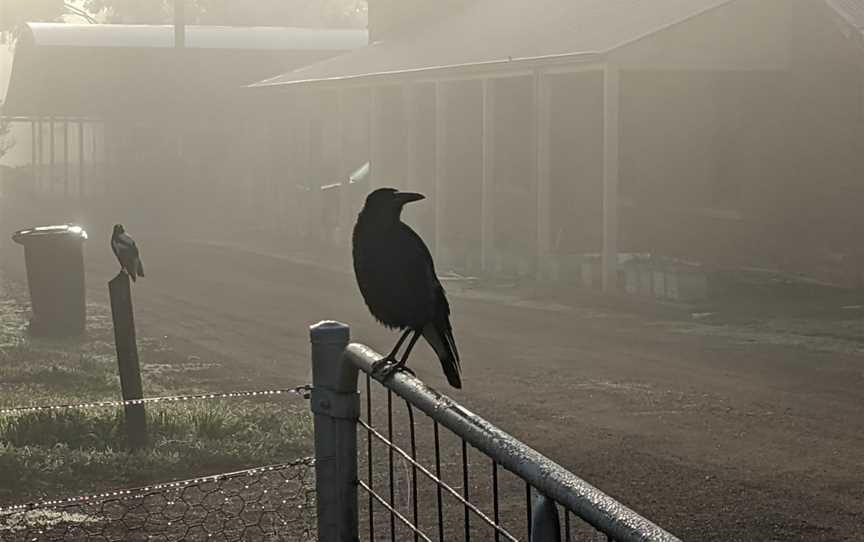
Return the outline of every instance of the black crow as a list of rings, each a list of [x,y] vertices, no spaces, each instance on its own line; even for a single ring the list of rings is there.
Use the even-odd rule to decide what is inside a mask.
[[[419,235],[401,220],[400,215],[405,204],[424,199],[422,194],[397,191],[391,188],[381,188],[370,193],[358,218],[353,233],[353,259],[355,273],[360,291],[372,315],[386,327],[404,331],[391,353],[376,364],[376,371],[386,377],[396,371],[404,368],[410,353],[421,334],[437,354],[449,383],[456,388],[461,388],[459,356],[449,320],[450,310],[445,292],[436,275],[433,260],[427,247]],[[396,355],[407,337],[414,333],[401,360],[396,360]]]
[[[127,273],[134,283],[137,277],[144,277],[143,265],[141,261],[136,243],[130,236],[126,234],[123,226],[117,223],[113,229],[111,240],[111,247],[121,266],[121,271]]]

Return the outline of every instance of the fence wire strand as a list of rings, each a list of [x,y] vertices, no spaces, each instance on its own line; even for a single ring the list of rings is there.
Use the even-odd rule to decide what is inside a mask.
[[[248,391],[238,391],[218,393],[195,394],[172,396],[152,397],[139,399],[92,402],[72,404],[48,405],[17,407],[4,408],[0,409],[0,416],[50,411],[73,410],[101,408],[111,408],[135,405],[142,405],[166,402],[182,402],[198,400],[215,400],[245,398],[284,395],[298,395],[308,399],[312,386],[304,385],[292,388]]]
[[[369,496],[382,505],[391,515],[393,517],[397,519],[411,530],[415,537],[420,537],[427,542],[433,542],[425,533],[420,530],[418,526],[410,521],[386,500],[373,490],[364,481],[360,480],[358,482],[360,488],[367,492]]]

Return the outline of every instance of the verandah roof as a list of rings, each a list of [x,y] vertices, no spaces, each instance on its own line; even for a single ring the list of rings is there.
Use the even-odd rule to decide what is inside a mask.
[[[369,46],[257,83],[254,87],[267,87],[369,78],[395,74],[470,66],[499,65],[523,59],[564,56],[579,60],[591,59],[737,0],[565,0],[478,0],[461,11],[414,34],[374,43]]]

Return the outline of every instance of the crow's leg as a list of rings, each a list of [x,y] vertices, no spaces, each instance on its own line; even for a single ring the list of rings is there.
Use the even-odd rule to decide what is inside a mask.
[[[396,355],[404,342],[412,331],[412,329],[408,328],[403,333],[390,353],[385,359],[389,360],[392,362],[396,362]]]
[[[416,376],[413,372],[405,366],[409,356],[421,334],[421,330],[415,330],[412,338],[407,347],[402,359],[397,362],[383,368],[381,372],[383,378],[388,377],[397,371],[403,371],[415,376]]]
[[[405,366],[407,362],[409,356],[418,340],[421,335],[421,331],[415,329],[414,334],[409,343],[403,356],[401,360],[395,364],[397,369],[406,369]]]
[[[412,331],[410,328],[405,330],[398,341],[395,346],[389,354],[383,358],[373,363],[372,370],[373,374],[378,372],[388,365],[397,363],[396,355],[404,342]]]

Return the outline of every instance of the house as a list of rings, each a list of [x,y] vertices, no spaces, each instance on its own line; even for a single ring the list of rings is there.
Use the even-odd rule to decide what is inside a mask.
[[[24,27],[15,44],[13,63],[2,106],[3,118],[15,126],[14,171],[7,171],[5,185],[6,220],[47,221],[75,221],[91,224],[121,216],[169,228],[213,228],[213,223],[191,219],[196,213],[215,218],[212,209],[201,209],[207,205],[237,203],[236,228],[255,215],[254,198],[270,201],[268,193],[251,194],[251,178],[263,174],[261,165],[250,163],[249,147],[262,142],[260,134],[275,116],[264,102],[249,103],[243,87],[268,75],[310,64],[368,44],[367,31],[296,28],[187,27],[186,48],[176,49],[172,26],[30,23]],[[151,220],[155,212],[161,220]]]
[[[837,10],[842,6],[864,21],[861,0],[656,0],[648,3],[619,0],[468,0],[445,3],[434,13],[424,11],[430,2],[370,0],[370,31],[373,42],[366,47],[257,83],[255,91],[290,102],[304,119],[299,137],[308,152],[299,158],[313,186],[329,185],[369,160],[372,186],[388,185],[424,191],[431,201],[408,214],[433,247],[440,268],[470,272],[532,275],[540,279],[572,280],[586,254],[601,253],[603,285],[608,292],[620,287],[619,259],[622,253],[650,253],[699,261],[712,268],[762,267],[806,274],[840,283],[861,272],[862,192],[861,114],[862,100],[861,49],[848,36],[862,25],[843,26]],[[330,202],[322,212],[336,212],[340,242],[346,243],[351,220],[363,197],[345,187],[338,202]]]

